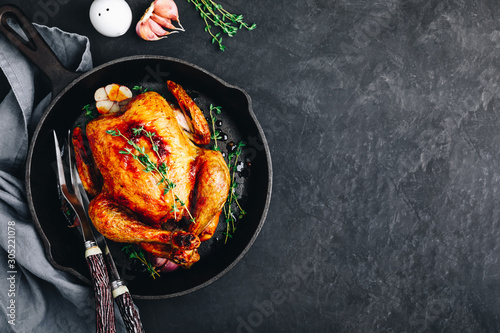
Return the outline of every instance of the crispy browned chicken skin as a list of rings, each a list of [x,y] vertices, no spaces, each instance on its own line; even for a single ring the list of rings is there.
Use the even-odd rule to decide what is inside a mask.
[[[163,97],[154,92],[146,92],[134,98],[122,112],[104,115],[90,122],[85,129],[94,161],[77,150],[81,145],[81,132],[76,131],[73,137],[81,177],[88,192],[98,195],[90,202],[89,213],[95,228],[112,241],[138,244],[145,250],[156,256],[167,258],[183,266],[189,266],[200,259],[197,250],[201,241],[208,239],[212,236],[228,194],[230,183],[229,170],[220,152],[199,148],[191,140],[199,144],[207,144],[210,139],[208,124],[199,109],[180,86],[169,81],[169,89],[177,99],[183,114],[174,111]],[[155,170],[146,172],[144,164],[137,159],[140,154],[131,143],[143,149],[150,161],[159,168],[163,162],[167,167],[166,177],[161,184],[161,174]],[[178,121],[179,116],[185,116],[189,128],[181,128]],[[93,162],[101,176],[95,176],[89,171]],[[174,184],[172,189],[166,190],[167,182]],[[182,219],[195,222],[178,223]],[[98,186],[102,175],[102,187]]]

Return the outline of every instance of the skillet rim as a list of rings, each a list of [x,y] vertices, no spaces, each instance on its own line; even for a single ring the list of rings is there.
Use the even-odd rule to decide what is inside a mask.
[[[177,63],[191,68],[208,76],[225,87],[236,90],[243,94],[247,100],[248,106],[246,110],[249,114],[256,127],[264,148],[268,176],[267,185],[266,196],[261,216],[254,233],[247,244],[234,260],[218,273],[204,282],[188,289],[165,295],[132,295],[135,299],[155,300],[171,298],[185,295],[205,287],[217,280],[233,268],[246,254],[252,246],[257,238],[262,228],[267,216],[271,200],[273,178],[272,161],[269,146],[264,132],[253,111],[251,98],[247,92],[239,87],[228,83],[210,72],[199,66],[184,60],[172,57],[157,55],[135,55],[115,59],[100,65],[84,73],[76,73],[81,75],[75,78],[71,77],[71,82],[53,98],[44,111],[38,123],[31,139],[25,165],[25,189],[30,212],[39,235],[42,239],[45,250],[45,255],[53,267],[71,274],[87,285],[91,285],[91,281],[75,269],[71,267],[64,266],[56,262],[51,253],[52,244],[46,235],[38,218],[34,205],[31,180],[31,169],[33,161],[34,149],[45,121],[48,117],[61,98],[78,83],[104,69],[119,63],[141,60],[149,60],[169,63]]]

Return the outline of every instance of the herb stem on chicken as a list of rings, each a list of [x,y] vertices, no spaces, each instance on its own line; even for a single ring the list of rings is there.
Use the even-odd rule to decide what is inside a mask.
[[[221,111],[221,106],[215,106],[212,104],[210,104],[210,115],[212,126],[213,133],[211,137],[214,141],[214,145],[213,150],[218,151],[220,151],[220,148],[218,146],[218,142],[217,140],[221,139],[220,132],[215,128],[215,124],[217,120],[217,119],[213,114],[214,111],[217,115],[221,114],[222,110]]]
[[[140,261],[144,266],[149,273],[152,278],[155,279],[160,276],[159,272],[156,269],[146,258],[146,257],[143,251],[139,249],[137,249],[131,244],[130,244],[123,247],[122,250],[123,251],[127,254],[129,259],[136,259]]]
[[[175,263],[175,267],[188,268],[201,259],[198,250],[202,242],[209,240],[214,234],[231,191],[235,191],[231,181],[230,169],[222,152],[205,148],[210,142],[210,127],[203,113],[183,88],[174,82],[167,80],[167,88],[177,101],[177,106],[154,91],[143,92],[143,87],[134,87],[134,91],[142,93],[124,101],[116,113],[103,114],[92,120],[85,122],[85,131],[75,131],[72,138],[75,149],[78,171],[87,192],[92,193],[93,198],[89,206],[89,215],[96,229],[113,242],[132,244],[145,253],[142,257],[138,251],[128,253],[133,260],[150,259],[154,267],[159,267],[160,261]],[[106,87],[116,85],[112,84],[96,90],[95,96],[100,97]],[[85,136],[88,143],[89,152],[83,151]],[[220,107],[212,107],[212,114],[220,113]],[[221,127],[217,119],[212,127]],[[190,224],[180,223],[182,219],[189,220]],[[233,208],[236,212],[240,206],[235,204]],[[88,106],[84,112],[95,108]]]
[[[158,181],[158,185],[164,184],[164,196],[171,192],[173,201],[170,211],[174,213],[174,219],[177,219],[177,214],[179,211],[177,204],[178,201],[182,207],[185,207],[185,203],[178,198],[174,191],[176,184],[171,181],[168,171],[168,167],[163,161],[159,166],[152,161],[146,153],[145,147],[142,147],[138,145],[132,140],[128,138],[117,129],[105,131],[106,133],[116,137],[121,137],[125,139],[129,145],[130,145],[140,154],[138,155],[134,154],[130,148],[126,148],[118,153],[123,154],[130,155],[144,167],[144,172],[151,172],[155,171],[157,173],[153,173]],[[140,136],[144,131],[144,135],[150,140],[153,152],[154,151],[159,161],[162,161],[158,151],[158,145],[155,144],[152,138],[156,134],[153,132],[146,131],[142,125],[141,127],[132,129],[132,131],[135,136]],[[190,217],[190,221],[194,223],[196,221],[187,207],[186,209]],[[160,179],[157,179],[159,175]]]
[[[235,223],[237,219],[233,210],[233,204],[236,204],[239,210],[239,218],[243,217],[247,213],[243,209],[240,204],[236,193],[236,189],[238,185],[235,179],[235,177],[237,170],[238,161],[242,153],[242,149],[245,145],[244,141],[240,141],[237,145],[234,152],[230,153],[228,156],[228,166],[230,170],[231,175],[230,177],[231,179],[229,195],[224,210],[225,219],[226,221],[225,242],[227,242],[228,238],[231,238],[236,229]]]

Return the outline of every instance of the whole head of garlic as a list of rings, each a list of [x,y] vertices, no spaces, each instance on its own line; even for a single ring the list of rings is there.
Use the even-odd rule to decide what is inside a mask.
[[[89,15],[91,23],[98,32],[107,37],[117,37],[126,33],[131,25],[132,21],[132,12],[128,4],[125,0],[94,0],[90,8]]]
[[[184,29],[180,23],[177,7],[173,0],[154,0],[146,11],[136,26],[136,33],[143,39],[149,41],[155,41],[166,37],[170,34],[180,31],[184,31]],[[179,27],[176,27],[172,22],[176,22]]]
[[[96,102],[96,106],[98,113],[103,114],[110,113],[119,111],[121,106],[127,104],[130,99],[133,95],[131,91],[128,87],[114,83],[112,83],[100,88],[95,91],[94,98]]]

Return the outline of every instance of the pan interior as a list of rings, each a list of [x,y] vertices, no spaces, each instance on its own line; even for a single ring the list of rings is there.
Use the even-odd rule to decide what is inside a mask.
[[[222,123],[219,129],[228,137],[227,141],[219,141],[220,149],[227,154],[231,142],[245,142],[241,159],[244,169],[236,174],[241,205],[247,213],[238,223],[237,232],[225,243],[225,221],[221,218],[215,235],[200,248],[201,260],[189,269],[179,269],[170,273],[162,273],[160,278],[153,279],[146,273],[130,268],[130,261],[122,250],[124,244],[111,243],[110,247],[120,272],[134,297],[152,299],[178,296],[198,289],[210,283],[228,271],[246,253],[264,223],[270,198],[271,186],[271,167],[267,143],[251,109],[251,103],[248,95],[238,88],[229,85],[203,70],[185,62],[163,57],[139,57],[121,59],[104,65],[84,74],[72,83],[55,98],[42,118],[33,138],[27,165],[27,179],[28,200],[39,231],[44,241],[49,259],[54,266],[70,272],[89,284],[88,270],[82,255],[84,245],[76,228],[70,228],[62,211],[56,184],[55,161],[51,131],[55,129],[60,138],[66,138],[66,133],[82,119],[83,107],[92,102],[95,90],[110,83],[116,83],[132,87],[137,86],[158,92],[169,99],[165,81],[171,80],[181,84],[201,108],[210,124],[209,104],[222,106],[222,113],[216,116]]]

